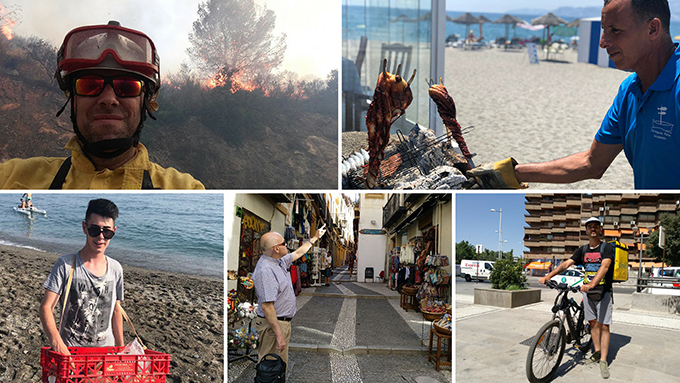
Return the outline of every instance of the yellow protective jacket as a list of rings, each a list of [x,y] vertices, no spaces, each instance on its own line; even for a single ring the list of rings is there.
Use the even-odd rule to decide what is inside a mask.
[[[147,149],[140,143],[137,147],[137,152],[134,158],[120,167],[113,170],[96,170],[92,162],[84,154],[74,135],[64,147],[72,152],[70,168],[61,187],[63,189],[141,189],[144,177],[153,184],[153,188],[168,189],[204,189],[203,185],[188,174],[180,172],[173,168],[164,168],[154,163],[150,162]],[[66,159],[55,157],[34,157],[26,159],[12,159],[0,164],[0,189],[49,189],[58,171]]]

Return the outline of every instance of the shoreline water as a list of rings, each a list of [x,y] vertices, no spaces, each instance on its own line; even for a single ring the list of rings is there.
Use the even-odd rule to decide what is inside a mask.
[[[168,382],[222,382],[224,378],[224,283],[222,279],[151,270],[123,264],[125,286],[123,306],[130,317],[137,331],[148,348],[152,350],[172,354],[170,374],[166,377]],[[41,381],[40,348],[48,345],[47,338],[43,334],[38,313],[40,302],[44,291],[42,284],[50,271],[59,254],[18,247],[0,245],[0,294],[4,299],[0,300],[0,332],[0,357],[4,362],[0,369],[0,381]],[[131,342],[134,336],[129,325],[124,324],[125,342]]]
[[[198,260],[191,257],[183,257],[179,255],[174,255],[170,256],[160,253],[140,251],[138,250],[118,249],[114,246],[107,250],[107,255],[118,261],[123,265],[153,271],[182,274],[182,275],[220,279],[223,279],[223,258],[222,263],[219,267],[214,267],[217,261],[209,259],[202,259]],[[49,244],[43,241],[30,239],[16,238],[10,239],[0,239],[0,246],[4,246],[13,247],[36,251],[49,254],[49,253],[62,255],[76,252],[82,248],[83,244]],[[185,265],[181,268],[179,265]]]

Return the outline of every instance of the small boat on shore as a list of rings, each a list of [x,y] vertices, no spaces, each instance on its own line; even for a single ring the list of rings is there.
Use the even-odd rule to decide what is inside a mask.
[[[17,212],[21,214],[30,215],[33,213],[39,214],[46,215],[46,211],[44,210],[40,210],[34,207],[24,208],[22,208],[15,206],[14,209]]]

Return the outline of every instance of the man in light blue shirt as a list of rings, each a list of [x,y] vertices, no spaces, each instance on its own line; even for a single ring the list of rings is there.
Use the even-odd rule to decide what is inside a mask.
[[[258,300],[256,327],[259,338],[258,361],[271,352],[277,354],[288,364],[288,345],[291,333],[291,321],[296,312],[296,301],[289,269],[292,263],[304,255],[325,232],[325,225],[316,231],[316,235],[307,241],[292,253],[288,252],[286,241],[279,233],[270,232],[263,235],[260,242],[263,253],[256,266],[252,276]]]

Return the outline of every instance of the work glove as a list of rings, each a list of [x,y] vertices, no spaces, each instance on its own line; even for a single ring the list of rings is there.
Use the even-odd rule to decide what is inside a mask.
[[[518,163],[511,157],[504,160],[493,163],[484,164],[470,170],[466,174],[468,180],[463,184],[463,188],[468,189],[521,189],[529,186],[518,181],[515,174],[514,168]]]

